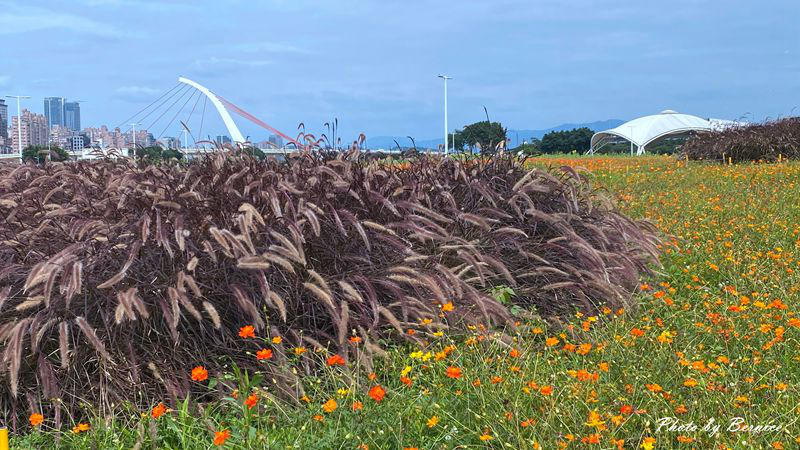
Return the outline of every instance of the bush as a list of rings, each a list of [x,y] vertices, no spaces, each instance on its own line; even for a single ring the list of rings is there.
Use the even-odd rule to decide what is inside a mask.
[[[682,156],[697,160],[712,160],[721,161],[728,158],[735,162],[748,161],[777,161],[780,154],[784,158],[795,159],[800,158],[800,116],[781,120],[752,125],[729,128],[721,131],[697,134],[688,140],[681,148]]]
[[[45,146],[28,146],[23,151],[22,157],[25,162],[35,162],[42,163],[46,160],[57,162],[67,161],[69,158],[69,154],[63,149],[57,146],[53,146],[49,149]]]
[[[327,348],[369,371],[384,342],[422,343],[437,330],[475,325],[492,326],[510,324],[509,310],[489,295],[493,287],[508,285],[515,290],[514,302],[554,320],[577,309],[594,315],[601,306],[626,307],[639,276],[655,258],[657,240],[651,226],[625,218],[593,191],[585,178],[568,168],[556,173],[524,169],[517,160],[505,155],[467,162],[423,157],[401,166],[364,161],[354,156],[322,157],[302,154],[283,163],[220,152],[185,165],[149,165],[142,161],[105,159],[39,166],[2,166],[0,173],[0,206],[7,218],[0,226],[0,341],[2,348],[0,408],[14,419],[42,409],[58,422],[63,408],[74,417],[90,405],[104,415],[126,400],[140,406],[202,393],[189,381],[189,370],[200,363],[217,374],[233,363],[244,368],[256,367],[255,357],[244,355],[238,328],[250,323],[261,333],[284,338],[269,365],[260,365],[277,395],[289,400],[303,395],[295,370],[312,371],[311,357],[292,354],[291,347]]]

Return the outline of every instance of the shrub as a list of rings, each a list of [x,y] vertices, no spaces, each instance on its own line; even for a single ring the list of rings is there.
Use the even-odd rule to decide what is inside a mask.
[[[28,146],[23,150],[22,157],[24,161],[42,163],[46,160],[57,162],[66,161],[69,159],[69,154],[63,149],[57,146],[52,146],[48,150],[48,146]]]
[[[14,418],[45,409],[58,422],[63,409],[73,415],[89,405],[106,414],[125,400],[139,406],[205,392],[192,387],[188,371],[202,363],[212,374],[222,372],[232,362],[243,368],[256,368],[255,349],[236,335],[241,326],[250,324],[262,335],[283,337],[268,365],[259,366],[277,394],[289,400],[303,394],[295,369],[312,371],[311,357],[291,353],[292,346],[328,349],[368,370],[385,341],[422,343],[435,331],[472,325],[492,326],[509,324],[510,312],[487,293],[503,284],[515,289],[513,301],[554,320],[560,315],[626,306],[639,276],[655,258],[657,240],[651,226],[625,218],[591,188],[587,180],[571,169],[552,173],[527,169],[508,155],[464,162],[424,157],[402,165],[363,160],[354,153],[336,156],[296,155],[284,163],[221,152],[191,163],[150,165],[142,161],[109,159],[37,166],[2,166],[0,173],[0,207],[7,218],[0,226],[0,341],[2,348],[0,408]],[[362,341],[353,346],[350,336]]]
[[[746,161],[777,161],[780,154],[784,158],[795,159],[800,157],[800,117],[794,117],[760,124],[730,128],[720,131],[705,133],[699,133],[690,138],[680,149],[683,157],[687,156],[695,160],[702,160],[721,161],[728,158],[735,162]]]

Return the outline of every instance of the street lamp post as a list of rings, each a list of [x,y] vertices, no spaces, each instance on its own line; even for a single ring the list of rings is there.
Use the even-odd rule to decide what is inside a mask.
[[[437,77],[444,79],[444,154],[447,155],[448,151],[448,129],[447,96],[447,81],[453,78],[441,74]]]
[[[20,156],[20,160],[22,163],[22,135],[21,131],[22,121],[20,105],[20,99],[28,99],[32,97],[28,96],[5,96],[8,98],[16,98],[17,102],[17,107],[18,129],[18,148]]]
[[[135,155],[136,147],[136,134],[135,125],[136,127],[137,123],[132,123],[130,124],[132,127],[133,145],[133,149]]]

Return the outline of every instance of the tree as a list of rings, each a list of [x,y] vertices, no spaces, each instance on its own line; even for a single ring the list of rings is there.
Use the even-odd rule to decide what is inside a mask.
[[[481,153],[494,153],[501,142],[505,144],[506,138],[506,129],[498,122],[480,121],[467,126],[462,130],[457,130],[454,139],[455,148],[463,151],[466,146],[472,150],[479,148]]]
[[[567,153],[575,150],[580,151],[587,150],[590,148],[593,131],[587,127],[583,127],[567,131],[553,131],[544,135],[542,139],[540,148],[543,153]]]
[[[530,142],[527,142],[513,149],[514,151],[518,153],[520,152],[525,155],[532,156],[541,155],[541,141],[537,138],[532,138]]]
[[[264,160],[266,158],[266,154],[260,149],[256,147],[251,146],[241,148],[241,154],[245,154],[260,160]]]
[[[55,161],[67,161],[71,156],[63,149],[57,146],[51,146],[49,150],[46,146],[28,146],[23,151],[22,155],[23,161],[32,161],[42,163],[46,160]]]
[[[135,153],[136,157],[143,159],[154,160],[165,160],[175,158],[180,160],[183,159],[183,153],[174,149],[164,149],[159,146],[150,146],[148,147],[140,147],[136,148]]]

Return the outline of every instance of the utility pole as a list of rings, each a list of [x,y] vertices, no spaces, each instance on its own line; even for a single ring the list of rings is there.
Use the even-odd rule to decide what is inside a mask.
[[[18,130],[18,148],[20,156],[20,162],[24,161],[23,160],[22,155],[22,135],[21,131],[22,123],[22,119],[20,105],[20,99],[28,99],[32,97],[28,96],[5,96],[8,98],[16,98],[17,102],[17,106]]]
[[[448,153],[448,134],[449,136],[448,128],[447,95],[447,81],[453,78],[441,74],[437,77],[444,79],[444,154],[447,155]]]
[[[133,152],[135,155],[136,149],[136,133],[135,126],[138,124],[136,123],[131,123],[130,125],[132,126],[133,144]]]
[[[188,142],[187,131],[184,127],[182,130],[184,136],[184,140],[183,145],[184,150],[187,150],[188,148]]]

